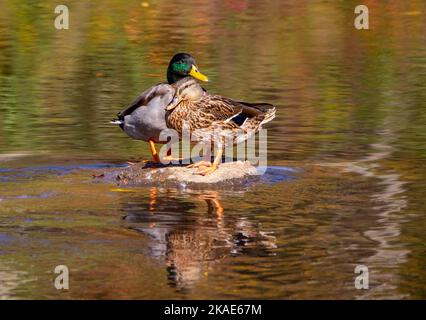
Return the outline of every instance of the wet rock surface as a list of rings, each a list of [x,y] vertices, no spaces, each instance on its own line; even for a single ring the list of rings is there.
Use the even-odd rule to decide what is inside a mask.
[[[111,181],[116,183],[120,186],[136,186],[141,185],[184,188],[188,187],[195,188],[201,188],[205,187],[221,189],[228,188],[239,188],[244,187],[258,180],[260,175],[256,168],[247,161],[234,161],[236,162],[222,163],[217,170],[206,176],[197,174],[197,168],[189,168],[185,165],[174,165],[157,167],[144,164],[134,164],[124,168],[116,169],[118,168],[104,169],[100,170],[92,176],[98,180]]]

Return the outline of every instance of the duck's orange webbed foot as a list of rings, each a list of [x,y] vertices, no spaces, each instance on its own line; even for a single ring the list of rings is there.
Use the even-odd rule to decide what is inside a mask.
[[[198,171],[194,174],[205,176],[205,175],[209,175],[213,173],[213,172],[217,170],[218,166],[217,164],[213,163],[209,163],[210,165],[206,167],[207,166],[200,166]]]
[[[212,173],[217,170],[218,167],[222,157],[223,151],[223,149],[220,149],[217,154],[213,163],[206,161],[202,161],[194,165],[198,167],[200,169],[194,174],[200,175],[204,175],[202,176],[208,175]]]
[[[152,156],[152,160],[142,159],[144,160],[133,162],[135,161],[127,161],[126,163],[130,165],[131,166],[141,163],[145,166],[153,166],[162,165],[159,156],[155,147],[155,144],[153,140],[149,140],[150,149]]]
[[[187,165],[187,168],[198,168],[203,166],[207,167],[212,165],[211,162],[203,160],[201,161],[199,161],[199,162]]]

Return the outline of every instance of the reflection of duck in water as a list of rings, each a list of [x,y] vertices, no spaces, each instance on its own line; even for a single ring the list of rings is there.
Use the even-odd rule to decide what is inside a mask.
[[[260,230],[260,226],[258,222],[243,218],[224,217],[224,212],[218,192],[208,191],[192,195],[183,201],[181,197],[174,197],[170,194],[159,196],[157,188],[152,188],[148,206],[145,198],[131,199],[125,203],[123,209],[127,214],[123,219],[128,222],[127,227],[150,236],[152,240],[149,245],[149,254],[157,258],[164,259],[171,285],[175,286],[179,289],[188,289],[202,278],[205,273],[216,263],[227,257],[235,255],[268,255],[272,254],[270,249],[275,248],[275,237],[266,234]],[[207,213],[197,211],[200,200],[207,203]]]

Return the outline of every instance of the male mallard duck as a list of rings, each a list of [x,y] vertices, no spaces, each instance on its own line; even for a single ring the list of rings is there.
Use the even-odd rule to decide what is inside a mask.
[[[175,129],[181,137],[185,125],[190,130],[193,140],[207,144],[214,144],[219,149],[213,163],[203,161],[194,166],[208,166],[207,169],[199,171],[198,174],[209,174],[216,170],[222,157],[224,146],[241,143],[260,130],[262,125],[272,120],[275,116],[275,107],[266,103],[249,103],[236,101],[222,96],[208,94],[192,77],[187,77],[173,84],[175,88],[175,94],[171,102],[167,107],[166,122],[168,128]]]
[[[151,87],[143,92],[132,104],[118,114],[116,119],[110,122],[119,125],[124,132],[133,139],[142,140],[149,142],[151,152],[155,162],[160,162],[155,146],[159,142],[159,136],[161,131],[168,128],[165,121],[165,108],[171,101],[175,93],[175,87],[171,85],[183,78],[190,76],[202,81],[208,81],[207,77],[199,72],[195,59],[190,55],[186,53],[179,53],[174,55],[169,64],[167,70],[167,79],[168,83],[161,83]]]

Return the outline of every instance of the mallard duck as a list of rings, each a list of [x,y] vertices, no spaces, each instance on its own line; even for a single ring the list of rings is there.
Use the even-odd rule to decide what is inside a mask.
[[[182,132],[185,126],[190,130],[193,140],[206,144],[213,144],[217,147],[218,151],[213,163],[202,161],[195,165],[196,167],[207,166],[206,169],[196,172],[203,175],[212,173],[216,170],[221,160],[223,152],[223,148],[228,145],[241,143],[260,130],[263,125],[272,120],[275,116],[275,107],[270,104],[264,103],[249,103],[237,101],[222,96],[209,94],[203,90],[197,81],[189,76],[174,83],[175,91],[174,97],[167,107],[166,122],[168,128],[175,129],[182,137]]]
[[[184,53],[179,53],[174,55],[169,64],[167,70],[167,83],[161,83],[151,87],[143,92],[135,101],[117,115],[117,119],[112,120],[111,123],[118,124],[123,131],[129,136],[134,139],[148,141],[154,162],[160,162],[159,156],[155,147],[155,143],[160,143],[159,138],[160,132],[167,128],[165,120],[165,108],[170,102],[174,96],[176,88],[172,85],[181,79],[190,76],[201,81],[208,81],[208,77],[199,72],[195,59],[190,54]]]

